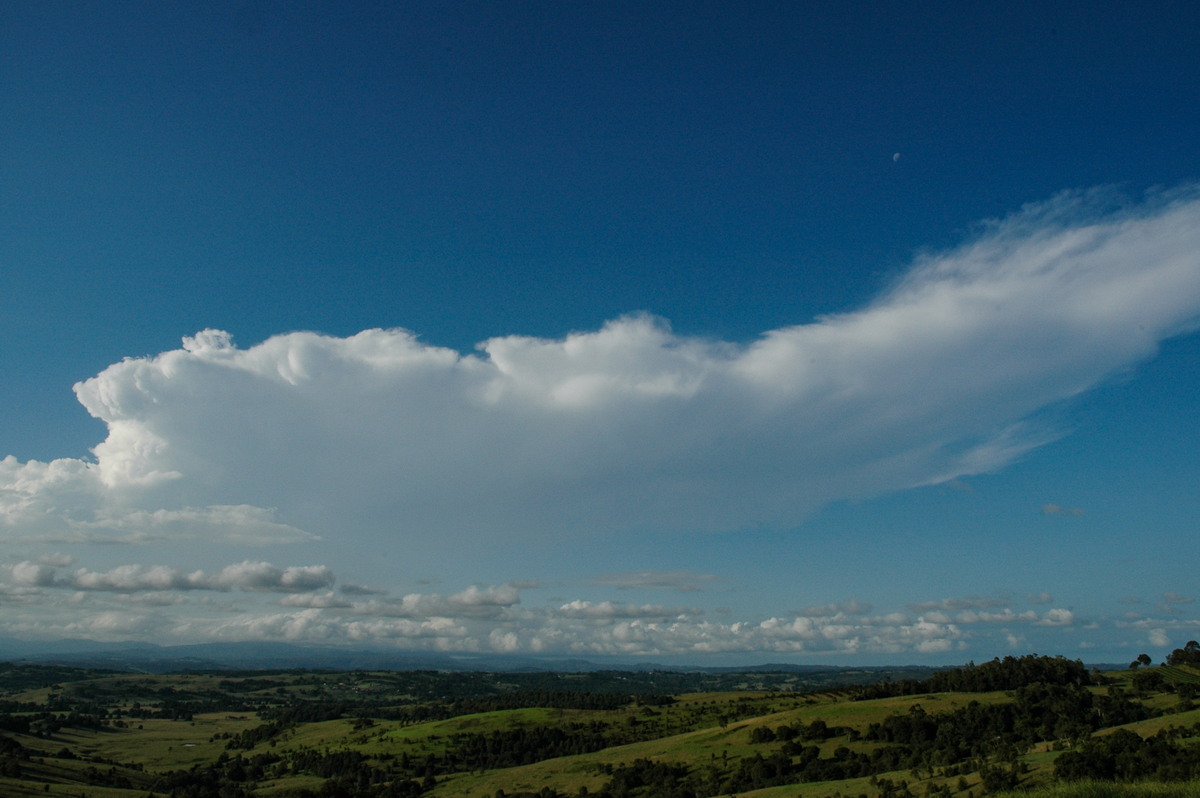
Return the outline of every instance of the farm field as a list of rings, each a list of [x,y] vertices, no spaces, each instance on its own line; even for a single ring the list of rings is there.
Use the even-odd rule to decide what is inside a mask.
[[[1200,672],[1193,664],[1100,673],[1061,658],[1030,656],[935,672],[923,679],[884,679],[868,684],[796,686],[793,673],[726,676],[745,689],[714,689],[713,675],[644,673],[542,674],[280,671],[148,675],[0,663],[0,796],[313,798],[324,796],[431,796],[473,798],[583,796],[749,796],[969,798],[1035,788],[1043,798],[1102,798],[1117,788],[1159,797],[1193,796],[1200,771]]]

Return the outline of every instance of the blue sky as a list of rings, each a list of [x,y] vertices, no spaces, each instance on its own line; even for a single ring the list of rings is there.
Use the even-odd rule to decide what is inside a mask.
[[[1192,4],[1009,3],[989,10],[948,3],[700,3],[212,4],[25,3],[0,9],[0,369],[0,637],[168,641],[265,639],[415,649],[691,662],[957,662],[1031,650],[1109,662],[1163,654],[1200,634],[1195,575],[1200,381],[1199,10]]]

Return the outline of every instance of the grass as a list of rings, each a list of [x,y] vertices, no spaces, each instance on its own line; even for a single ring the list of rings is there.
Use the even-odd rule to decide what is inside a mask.
[[[576,710],[533,707],[480,713],[417,724],[378,719],[369,723],[351,718],[301,724],[248,751],[229,751],[230,756],[272,752],[354,750],[372,759],[409,752],[415,756],[444,753],[455,735],[600,722],[625,740],[643,734],[653,739],[507,769],[441,775],[432,795],[447,798],[492,798],[498,790],[535,792],[547,786],[568,794],[599,789],[611,778],[606,771],[641,758],[702,768],[773,751],[775,745],[750,743],[755,728],[806,725],[820,719],[830,727],[850,727],[860,732],[892,715],[906,713],[916,704],[929,714],[951,712],[973,702],[990,705],[1013,700],[1008,692],[923,694],[858,702],[834,691],[817,695],[739,691],[683,694],[672,704],[649,707],[632,704],[620,710]],[[144,798],[157,773],[213,763],[225,752],[226,738],[263,723],[254,713],[233,711],[197,715],[190,721],[126,718],[129,728],[64,729],[50,738],[8,734],[34,753],[22,767],[22,779],[0,778],[0,796],[54,795],[93,798]],[[220,677],[201,673],[163,677],[139,674],[106,676],[85,682],[57,684],[21,692],[22,701],[60,695],[106,698],[126,706],[136,697],[152,704],[160,695],[220,693]],[[1044,742],[1025,754],[1024,798],[1106,798],[1131,795],[1152,798],[1200,798],[1200,784],[1060,784],[1053,781],[1053,763],[1061,752]],[[252,683],[239,696],[260,692],[266,701],[293,691],[324,698],[339,691],[385,694],[397,687],[382,676],[374,678],[279,674],[259,692]],[[811,798],[877,796],[880,790],[865,778],[834,782],[797,784],[739,793],[740,798]],[[318,791],[324,780],[311,775],[293,775],[257,784],[257,796],[283,798],[302,788]],[[88,785],[85,770],[108,770],[112,763],[140,763],[145,771],[123,770],[135,787],[124,789]],[[908,784],[915,795],[924,795],[931,786],[949,786],[956,798],[967,798],[958,788],[959,776],[922,778],[905,771],[877,776]],[[1168,727],[1200,724],[1200,708],[1126,725],[1144,737]],[[842,735],[818,744],[826,758],[840,745],[865,753],[881,744]],[[1164,673],[1173,684],[1200,680],[1200,672],[1193,668],[1165,668]],[[1178,697],[1166,693],[1145,698],[1145,703],[1173,711]],[[981,796],[978,773],[966,775],[967,789]],[[57,759],[56,754],[66,747],[79,759]]]
[[[92,757],[119,762],[141,762],[148,773],[185,768],[214,761],[225,749],[225,740],[209,741],[213,736],[222,732],[235,733],[261,723],[255,715],[213,713],[196,715],[192,721],[149,719],[135,721],[141,728],[91,730],[67,728],[52,736],[43,738],[23,735],[12,735],[21,745],[47,756],[52,756],[65,747],[82,757]]]
[[[609,748],[593,753],[547,760],[524,766],[473,774],[465,773],[446,777],[432,795],[467,798],[491,798],[498,789],[536,791],[545,785],[569,794],[585,785],[591,792],[600,789],[608,779],[603,769],[641,758],[667,762],[697,765],[765,752],[769,747],[749,743],[754,727],[802,723],[823,720],[830,726],[846,726],[864,731],[870,724],[919,704],[928,712],[950,711],[974,700],[983,703],[996,703],[1007,700],[1003,693],[972,694],[946,693],[935,695],[911,696],[856,702],[837,700],[812,704],[801,703],[795,708],[727,724],[724,728],[718,724],[685,733]],[[875,794],[865,779],[837,783],[836,787],[807,784],[774,789],[762,795],[787,795],[824,796],[838,790],[844,795]],[[840,744],[856,750],[869,750],[878,744],[869,742],[850,743],[842,736],[824,742],[821,747],[825,757]],[[737,694],[707,695],[705,700],[732,702],[741,697]],[[907,771],[895,777],[913,781]],[[861,789],[848,787],[861,781]]]
[[[1200,798],[1200,782],[1188,782],[1172,783],[1150,782],[1120,783],[1091,781],[1079,782],[1056,782],[1025,791],[1015,791],[996,794],[997,798]]]

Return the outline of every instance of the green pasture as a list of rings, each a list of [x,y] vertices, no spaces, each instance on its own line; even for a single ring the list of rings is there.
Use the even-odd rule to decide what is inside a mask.
[[[66,728],[49,737],[12,735],[23,746],[47,756],[53,756],[65,747],[81,758],[96,758],[120,762],[139,762],[148,773],[187,768],[193,765],[215,761],[225,749],[226,739],[210,740],[216,735],[223,733],[234,734],[260,724],[257,716],[245,714],[213,713],[197,716],[191,721],[156,719],[139,720],[129,728],[107,728],[99,730]]]
[[[8,734],[34,754],[22,764],[21,778],[0,778],[0,796],[58,795],[91,798],[145,798],[157,773],[213,763],[223,754],[248,756],[270,752],[355,750],[369,758],[410,753],[415,756],[444,753],[455,736],[600,722],[618,739],[644,735],[652,739],[501,770],[441,775],[432,795],[447,798],[492,798],[498,790],[535,792],[547,786],[571,795],[583,787],[595,792],[610,779],[606,771],[640,758],[699,767],[732,765],[738,758],[770,754],[778,744],[750,742],[755,728],[808,725],[819,719],[830,727],[850,727],[860,732],[892,715],[905,714],[918,705],[928,714],[952,712],[974,702],[988,705],[1012,701],[1012,693],[937,693],[852,702],[846,693],[801,694],[784,692],[731,691],[681,694],[674,703],[658,706],[631,704],[615,711],[533,707],[492,711],[421,723],[351,718],[300,724],[249,750],[226,751],[227,738],[264,723],[255,713],[234,711],[199,714],[188,720],[122,718],[128,728],[64,728],[50,737]],[[56,696],[70,696],[128,709],[136,701],[145,706],[197,696],[275,697],[329,700],[329,696],[368,692],[377,698],[399,687],[384,674],[274,674],[259,678],[209,674],[106,674],[87,681],[55,683],[8,695],[9,699],[46,704]],[[1051,778],[1059,744],[1047,741],[1020,757],[1028,769],[1022,777],[1026,798],[1106,798],[1129,795],[1150,798],[1200,798],[1198,785],[1059,785]],[[878,795],[880,789],[865,779],[791,785],[737,794],[765,798]],[[1179,712],[1179,697],[1172,692],[1139,696],[1140,700],[1169,714],[1124,726],[1145,737],[1167,728],[1200,725],[1200,708]],[[301,789],[320,790],[323,778],[299,775],[258,783],[256,795],[283,798]],[[948,786],[958,798],[959,775],[922,778],[906,771],[877,776],[905,782],[915,795],[925,795],[932,787]],[[136,786],[126,789],[89,785],[86,770],[112,768],[111,762]],[[1200,683],[1200,670],[1191,667],[1156,666],[1170,685]],[[866,753],[881,744],[839,736],[816,744],[827,758],[838,745]],[[1111,674],[1132,695],[1132,670]],[[981,796],[978,773],[965,776],[967,789]],[[65,748],[78,758],[57,757]],[[143,770],[120,768],[136,762]]]
[[[1110,782],[1082,781],[1070,783],[1058,782],[1043,785],[1027,790],[1000,793],[996,794],[996,798],[1200,798],[1200,782],[1161,783],[1157,782],[1116,783]]]
[[[548,760],[524,766],[495,771],[447,776],[433,794],[438,796],[470,798],[491,798],[499,788],[508,791],[536,791],[545,785],[570,794],[585,785],[590,791],[598,790],[609,778],[603,771],[605,765],[615,767],[639,758],[700,766],[771,751],[771,745],[751,744],[750,736],[754,727],[802,723],[823,720],[830,726],[847,726],[863,731],[870,724],[919,704],[928,712],[949,711],[971,701],[994,702],[1007,700],[1003,693],[973,694],[948,693],[857,702],[842,700],[803,704],[797,708],[766,715],[661,738],[609,748],[593,753]],[[849,743],[843,735],[820,744],[824,756],[840,744],[858,750],[868,750],[878,744],[866,742]],[[705,700],[737,699],[738,694],[710,694]],[[858,795],[860,791],[848,791],[844,786],[839,789],[845,795]],[[777,794],[825,795],[821,792],[786,793]],[[873,795],[875,789],[860,790]]]

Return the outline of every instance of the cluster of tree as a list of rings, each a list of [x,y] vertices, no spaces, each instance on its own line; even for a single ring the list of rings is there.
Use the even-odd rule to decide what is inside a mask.
[[[927,713],[916,704],[906,714],[890,716],[880,723],[871,724],[863,736],[867,739],[903,745],[940,764],[948,764],[972,757],[986,757],[998,746],[1026,747],[1036,742],[1057,739],[1082,739],[1099,729],[1152,717],[1152,711],[1117,691],[1110,695],[1097,695],[1078,685],[1034,683],[1016,689],[1013,702],[986,705],[973,701],[961,709],[942,713]]]
[[[426,792],[437,783],[432,767],[420,781],[387,766],[378,766],[359,752],[347,750],[335,751],[317,751],[305,749],[282,755],[267,753],[249,757],[222,755],[215,763],[162,774],[151,784],[152,791],[165,793],[173,798],[250,798],[255,782],[297,774],[316,776],[326,780],[318,790],[302,789],[292,794],[297,798],[413,798]]]
[[[33,735],[41,737],[55,734],[63,728],[100,729],[116,723],[103,711],[93,714],[75,711],[56,713],[43,710],[38,712],[24,713],[0,714],[0,730],[16,733]]]
[[[697,794],[693,787],[694,777],[687,766],[653,761],[648,759],[640,758],[614,769],[609,780],[597,795],[598,798],[628,798],[632,796],[655,796],[659,798],[696,798]]]
[[[13,693],[49,687],[56,687],[62,683],[120,674],[120,671],[108,669],[91,669],[79,667],[59,665],[41,665],[25,663],[0,662],[0,692]]]
[[[753,729],[750,736],[752,743],[767,743],[775,741],[790,742],[798,739],[802,741],[821,741],[845,735],[852,740],[859,738],[859,732],[851,727],[835,726],[828,726],[824,720],[817,719],[808,724],[798,723],[791,725],[781,725],[773,728],[765,726],[758,726]]]
[[[513,767],[562,756],[570,756],[602,750],[614,744],[607,724],[595,722],[586,724],[574,723],[567,727],[537,726],[494,731],[487,734],[461,733],[452,735],[448,741],[444,758],[458,770],[489,769]]]
[[[1183,648],[1175,649],[1167,657],[1166,663],[1171,666],[1188,665],[1200,665],[1200,642],[1193,640],[1186,643]]]
[[[842,745],[831,758],[821,758],[817,746],[809,746],[793,752],[777,751],[767,756],[741,757],[727,767],[715,762],[693,768],[680,764],[639,759],[612,769],[610,780],[597,792],[588,794],[597,798],[629,798],[633,796],[668,796],[672,798],[701,798],[805,782],[841,780],[897,769],[903,757],[896,747],[881,747],[869,754],[851,751]],[[907,786],[881,779],[878,784],[881,794],[896,798],[908,795]]]
[[[1055,776],[1065,780],[1077,780],[1088,779],[1127,782],[1141,780],[1170,781],[1187,781],[1200,779],[1200,746],[1181,742],[1182,730],[1176,728],[1163,731],[1149,738],[1143,738],[1131,731],[1123,729],[1089,739],[1077,750],[1062,753],[1055,762]],[[1200,725],[1191,729],[1188,736],[1200,735]]]
[[[290,724],[280,721],[272,721],[242,731],[236,734],[229,736],[225,748],[232,751],[241,750],[249,750],[263,743],[271,740],[290,728]]]
[[[1016,688],[1013,702],[986,704],[974,701],[961,709],[939,713],[927,713],[917,704],[905,713],[893,715],[869,726],[861,738],[882,744],[869,751],[857,751],[841,745],[825,758],[817,745],[805,745],[805,738],[816,741],[838,736],[858,737],[847,729],[829,727],[819,722],[774,728],[760,727],[750,733],[753,742],[784,741],[775,752],[741,758],[726,769],[714,765],[689,772],[681,781],[679,789],[696,796],[724,794],[804,782],[832,781],[872,776],[898,770],[947,774],[979,771],[989,792],[1015,786],[1020,772],[1017,755],[1035,742],[1064,738],[1083,741],[1096,729],[1148,718],[1152,712],[1118,692],[1114,696],[1096,695],[1081,685],[1069,683],[1060,684],[1033,683]]]
[[[218,683],[219,689],[227,693],[238,694],[271,690],[285,689],[293,682],[289,680],[274,678],[259,678],[250,677],[234,679],[221,679]]]
[[[1095,683],[1093,676],[1080,661],[1057,657],[1027,655],[1019,657],[1006,656],[978,665],[972,662],[962,667],[937,672],[923,680],[886,681],[853,689],[852,696],[857,700],[864,700],[939,692],[989,692],[1014,689],[1037,682],[1059,685],[1090,685]]]

